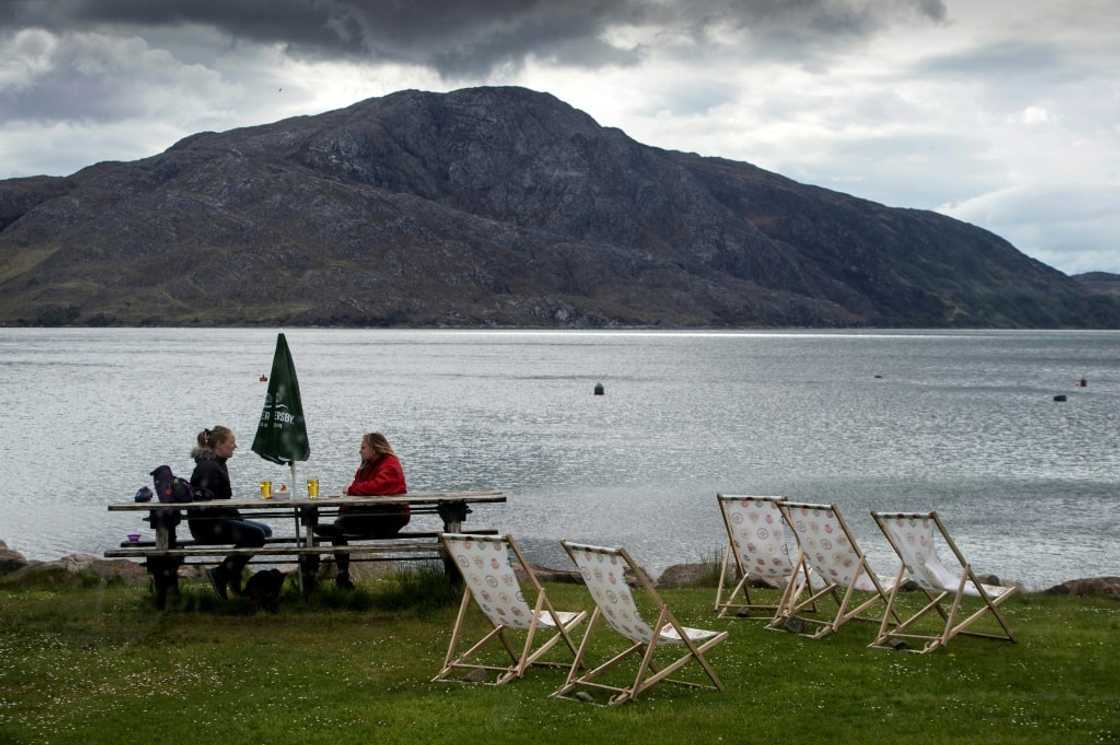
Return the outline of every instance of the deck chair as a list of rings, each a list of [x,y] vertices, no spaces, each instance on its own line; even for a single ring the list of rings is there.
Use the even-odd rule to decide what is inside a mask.
[[[568,668],[567,663],[544,661],[539,659],[560,642],[564,643],[574,657],[577,649],[569,633],[587,617],[586,611],[562,612],[554,609],[546,593],[510,536],[491,536],[445,533],[440,536],[445,549],[459,568],[465,581],[464,592],[443,666],[432,682],[473,682],[453,677],[453,673],[464,670],[479,670],[497,675],[495,680],[477,682],[500,685],[521,677],[531,665]],[[494,628],[464,651],[457,654],[465,615],[472,599]],[[494,639],[502,646],[510,659],[509,665],[483,664],[473,660]],[[534,605],[531,609],[526,602],[510,562],[511,552],[527,577],[535,595]],[[520,651],[516,651],[507,634],[509,629],[525,630],[526,637]],[[543,634],[550,634],[538,647],[533,645]]]
[[[624,549],[599,547],[560,541],[578,568],[596,605],[564,685],[553,693],[553,697],[577,700],[578,688],[585,687],[613,692],[607,704],[613,706],[636,698],[639,694],[663,680],[692,687],[722,690],[722,685],[716,673],[704,656],[707,651],[727,638],[727,633],[685,627],[681,625],[658,594],[649,578]],[[631,643],[628,648],[594,669],[581,673],[588,645],[599,618]],[[596,682],[604,673],[633,654],[641,657],[632,685],[622,687]],[[638,585],[657,608],[658,618],[652,627],[643,620],[625,576],[627,569],[636,577]],[[711,686],[669,679],[670,675],[693,660],[698,663],[711,681]],[[662,667],[654,660],[654,652],[660,645],[686,648],[683,655]]]
[[[759,615],[754,618],[766,620],[771,618],[778,605],[752,602],[749,586],[752,581],[760,580],[784,590],[793,574],[797,543],[786,525],[778,505],[785,497],[732,495],[717,494],[717,501],[728,538],[728,544],[723,555],[714,609],[722,619],[731,613],[744,618],[753,610],[766,611],[765,615]],[[726,598],[723,592],[737,579]],[[802,571],[803,581],[808,582],[808,570]],[[734,564],[734,576],[729,578],[729,567]]]
[[[906,620],[891,624],[885,611],[876,640],[869,646],[881,649],[903,649],[915,653],[924,654],[947,645],[952,638],[960,634],[1016,642],[998,607],[1014,594],[1016,588],[982,584],[935,512],[923,513],[881,513],[872,511],[871,514],[902,562],[888,600],[887,611],[894,610],[898,587],[907,573],[926,595],[930,602]],[[943,626],[939,634],[918,634],[909,632],[911,625],[935,609],[941,617]],[[1003,629],[1004,634],[992,634],[965,630],[989,612]],[[938,533],[956,561],[956,568],[947,567],[936,551],[936,537]],[[965,595],[982,600],[983,606],[962,619],[962,600]],[[906,640],[920,640],[925,642],[921,649],[909,649],[903,646]],[[947,612],[941,603],[951,597],[951,604]]]
[[[887,591],[893,588],[891,581],[881,578],[874,572],[842,516],[837,506],[783,501],[779,506],[788,527],[798,539],[798,553],[795,568],[779,602],[779,606],[768,626],[772,630],[790,630],[810,638],[819,638],[834,632],[851,620],[878,622],[882,619],[858,615],[877,603],[889,604]],[[837,610],[831,619],[815,618],[801,615],[809,604],[820,600],[829,595],[835,602]],[[820,589],[809,588],[808,598],[802,599],[806,585],[799,583],[799,572],[807,571],[817,579]],[[860,602],[853,593],[857,590],[873,595]],[[894,610],[890,608],[889,613],[897,619]]]

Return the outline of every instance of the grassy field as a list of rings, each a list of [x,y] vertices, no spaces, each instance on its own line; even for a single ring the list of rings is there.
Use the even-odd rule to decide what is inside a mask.
[[[564,679],[560,670],[540,669],[503,688],[428,683],[443,660],[456,602],[438,589],[441,583],[391,578],[349,594],[328,590],[308,605],[289,592],[277,613],[255,613],[243,602],[218,603],[205,587],[188,587],[176,610],[154,612],[144,590],[122,587],[0,590],[0,744],[73,743],[368,743],[486,742],[611,743],[1120,743],[1120,604],[1113,601],[1029,596],[1005,606],[1019,644],[962,638],[946,650],[925,656],[865,649],[873,629],[857,623],[822,641],[764,630],[760,621],[713,619],[710,589],[669,590],[663,594],[685,624],[731,631],[729,640],[708,654],[726,686],[720,693],[661,684],[631,704],[612,709],[546,698]],[[590,606],[581,586],[550,585],[558,609]],[[623,644],[603,631],[592,649],[594,660]],[[483,630],[482,616],[472,608],[471,629]]]

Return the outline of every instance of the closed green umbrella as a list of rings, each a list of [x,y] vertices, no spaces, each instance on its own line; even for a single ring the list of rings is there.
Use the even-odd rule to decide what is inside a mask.
[[[289,465],[291,474],[291,487],[288,495],[294,499],[297,492],[295,461],[307,461],[310,453],[300,392],[294,364],[284,334],[278,334],[269,384],[259,424],[251,449],[266,460],[282,465]],[[301,593],[303,589],[303,572],[299,571],[298,577]],[[299,522],[297,518],[296,531],[299,536]]]
[[[278,464],[292,466],[292,488],[294,493],[295,485],[294,461],[307,461],[310,452],[298,382],[294,366],[284,333],[279,333],[264,406],[252,446],[252,450],[263,458]]]

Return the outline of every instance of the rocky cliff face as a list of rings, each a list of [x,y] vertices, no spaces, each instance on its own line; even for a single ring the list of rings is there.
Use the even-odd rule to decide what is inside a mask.
[[[516,88],[475,88],[444,94],[405,91],[324,114],[227,132],[194,134],[158,156],[130,163],[99,163],[65,178],[0,180],[0,324],[260,324],[605,326],[644,325],[1115,326],[1120,319],[1120,301],[1087,293],[1079,283],[1021,253],[991,233],[934,213],[892,208],[799,183],[746,164],[643,146],[549,95]]]

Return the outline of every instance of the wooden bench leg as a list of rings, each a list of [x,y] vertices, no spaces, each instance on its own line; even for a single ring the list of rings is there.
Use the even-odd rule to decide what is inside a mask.
[[[176,598],[179,594],[178,575],[178,568],[182,562],[182,558],[158,558],[150,557],[147,561],[147,567],[152,578],[156,607],[161,610],[165,608],[168,595],[173,594]]]
[[[452,503],[442,503],[437,506],[437,511],[444,523],[444,532],[453,533],[459,533],[462,529],[462,524],[471,510],[465,502],[456,502]],[[443,561],[446,575],[452,587],[458,589],[463,586],[463,578],[458,567],[454,561],[441,544],[440,550],[443,555]]]
[[[317,555],[304,555],[299,557],[298,568],[302,581],[302,590],[305,598],[309,596],[317,587],[320,564],[320,557]]]

